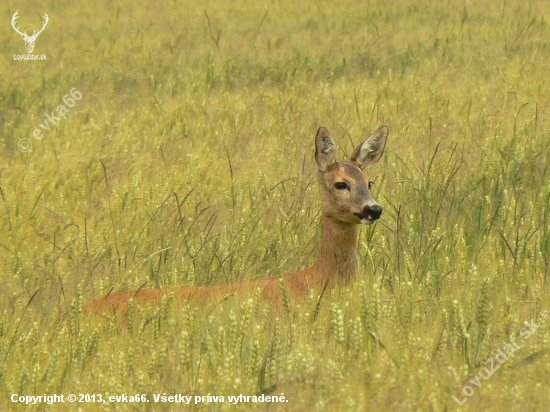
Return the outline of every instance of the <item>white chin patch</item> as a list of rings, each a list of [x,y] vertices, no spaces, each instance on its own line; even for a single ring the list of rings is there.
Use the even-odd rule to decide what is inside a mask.
[[[366,224],[371,225],[375,222],[374,221],[373,219],[361,218],[363,219],[360,219],[361,224]]]

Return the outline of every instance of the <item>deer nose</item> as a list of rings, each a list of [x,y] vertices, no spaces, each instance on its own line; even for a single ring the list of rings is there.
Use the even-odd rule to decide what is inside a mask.
[[[383,209],[380,205],[377,204],[373,205],[368,205],[364,207],[362,213],[361,212],[362,218],[370,220],[376,220],[380,218],[382,213]]]

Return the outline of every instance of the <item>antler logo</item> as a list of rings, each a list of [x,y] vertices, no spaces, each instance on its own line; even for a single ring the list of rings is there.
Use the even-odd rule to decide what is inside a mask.
[[[28,54],[32,53],[34,49],[36,40],[40,34],[45,28],[48,23],[49,19],[48,15],[44,12],[43,21],[43,27],[39,30],[34,30],[31,36],[27,35],[27,31],[21,32],[17,26],[16,28],[16,21],[18,17],[18,11],[16,11],[12,19],[11,23],[13,28],[17,33],[21,35],[21,36],[25,42],[25,46]]]

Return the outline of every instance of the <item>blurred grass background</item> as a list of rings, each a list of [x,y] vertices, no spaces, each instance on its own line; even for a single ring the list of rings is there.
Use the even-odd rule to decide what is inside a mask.
[[[244,2],[101,1],[84,5],[52,0],[2,3],[0,34],[0,203],[0,400],[7,409],[17,407],[9,401],[10,394],[36,395],[57,393],[239,395],[284,393],[289,403],[269,405],[198,404],[189,410],[457,410],[466,384],[476,391],[459,410],[540,411],[548,405],[549,331],[544,325],[480,388],[469,382],[531,319],[542,324],[550,308],[547,283],[550,270],[549,106],[550,36],[545,1],[432,2],[428,1]],[[382,123],[392,129],[384,160],[370,172],[376,179],[375,196],[385,209],[381,224],[360,230],[361,274],[353,285],[325,299],[316,313],[317,296],[293,304],[291,313],[269,315],[271,307],[256,296],[215,305],[172,307],[169,298],[154,312],[133,308],[128,326],[82,316],[82,303],[114,290],[240,282],[302,269],[313,261],[319,246],[320,202],[313,158],[313,138],[318,125],[329,127],[342,158]],[[17,9],[21,30],[39,28],[43,12],[51,17],[33,52],[48,55],[45,62],[13,61],[13,54],[24,54],[24,42],[8,24]],[[84,96],[40,141],[31,134],[74,87]],[[173,404],[79,404],[82,410],[172,410]],[[73,410],[70,404],[26,407],[30,410]],[[34,146],[27,154],[17,148],[20,139],[29,138]]]

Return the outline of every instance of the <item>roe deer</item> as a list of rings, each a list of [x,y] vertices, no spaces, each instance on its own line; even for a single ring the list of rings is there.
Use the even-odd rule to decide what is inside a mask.
[[[389,131],[388,126],[382,126],[359,146],[354,151],[349,159],[341,162],[335,160],[336,146],[327,129],[320,126],[315,139],[316,150],[315,154],[322,197],[322,213],[321,244],[319,256],[312,266],[304,270],[282,276],[291,296],[305,295],[312,289],[322,290],[331,289],[338,284],[346,283],[355,276],[358,264],[357,249],[359,224],[372,224],[381,217],[383,209],[373,198],[370,191],[372,183],[364,171],[379,161],[384,151]],[[272,300],[281,299],[279,276],[232,285],[184,287],[115,292],[85,304],[85,310],[101,314],[116,311],[126,313],[129,301],[132,297],[138,305],[160,302],[163,296],[173,292],[177,301],[189,299],[201,300],[254,290],[261,287],[264,298]]]

